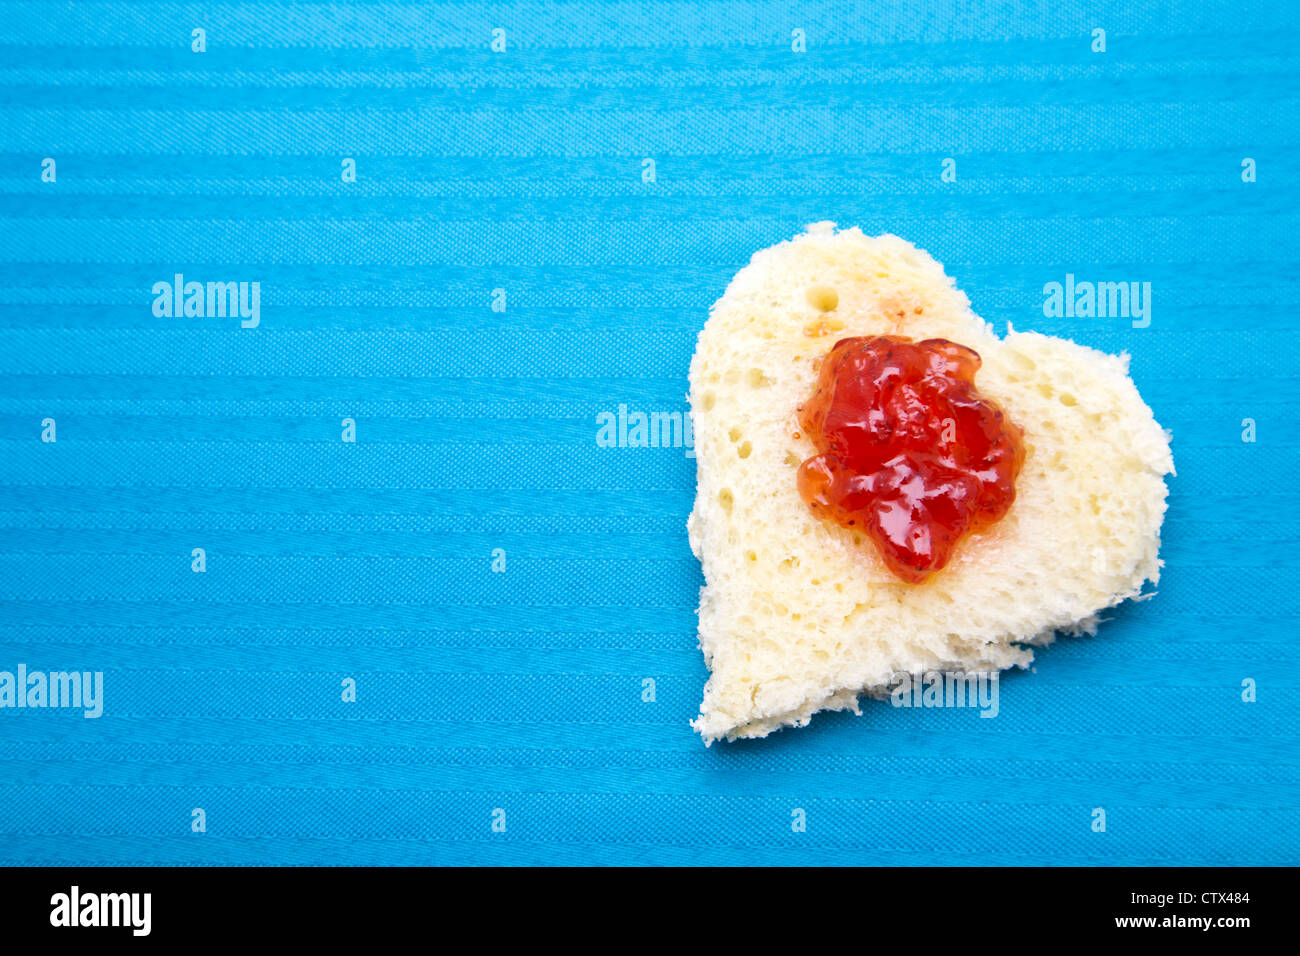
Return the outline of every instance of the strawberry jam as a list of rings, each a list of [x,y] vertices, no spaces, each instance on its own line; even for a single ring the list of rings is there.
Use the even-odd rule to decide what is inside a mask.
[[[813,397],[799,409],[799,421],[819,453],[802,463],[798,473],[798,489],[815,515],[870,535],[891,572],[909,583],[919,583],[946,565],[962,538],[987,527],[1005,515],[1015,498],[1015,481],[1024,460],[1022,432],[993,402],[979,396],[973,379],[982,362],[975,351],[941,338],[914,342],[900,336],[842,338],[825,356]]]

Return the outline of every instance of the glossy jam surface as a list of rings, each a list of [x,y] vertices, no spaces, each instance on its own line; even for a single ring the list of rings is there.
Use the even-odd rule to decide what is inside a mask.
[[[869,535],[892,572],[907,582],[920,583],[947,564],[959,542],[969,534],[986,528],[1004,516],[1015,498],[1015,482],[1024,460],[1022,432],[995,403],[980,396],[973,381],[982,361],[976,351],[940,338],[916,342],[900,337],[878,336],[840,339],[824,358],[813,395],[799,410],[799,422],[819,453],[802,463],[798,473],[798,490],[815,514]]]

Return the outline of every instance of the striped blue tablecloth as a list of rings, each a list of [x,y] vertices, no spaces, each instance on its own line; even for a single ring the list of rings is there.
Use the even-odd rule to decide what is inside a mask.
[[[299,864],[492,863],[1294,864],[1300,844],[1297,612],[1297,151],[1300,134],[1297,8],[1266,3],[528,3],[504,5],[93,2],[0,2],[0,704],[0,860],[6,863]],[[602,412],[683,412],[688,360],[710,304],[754,251],[825,219],[905,236],[939,257],[986,319],[1131,354],[1134,379],[1174,439],[1176,461],[1158,596],[1113,612],[1097,638],[1063,641],[1001,686],[1000,715],[873,706],[760,741],[705,749],[689,728],[706,675],[694,635],[699,570],[684,538],[696,467],[686,448],[601,447]],[[1044,286],[1070,282],[1150,282],[1149,316],[1046,314]],[[37,708],[32,688],[54,671],[91,675]]]

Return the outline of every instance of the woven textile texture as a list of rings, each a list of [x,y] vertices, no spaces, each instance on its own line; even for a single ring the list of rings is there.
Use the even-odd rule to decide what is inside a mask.
[[[13,674],[14,706],[0,707],[0,861],[9,864],[1295,864],[1300,843],[1296,331],[1300,118],[1300,6],[1250,3],[431,3],[137,2],[0,2],[0,672]],[[687,366],[709,306],[752,253],[823,219],[903,236],[938,257],[986,319],[1131,354],[1134,380],[1174,439],[1175,464],[1157,596],[1112,611],[1097,637],[1064,639],[1002,682],[996,720],[969,709],[896,709],[877,703],[759,741],[705,748],[690,729],[706,675],[694,632],[700,572],[685,539],[696,468],[688,447],[602,447],[602,413],[684,413]],[[1132,281],[1149,290],[1147,315],[1047,315],[1047,283]],[[18,672],[102,674],[101,716],[73,707],[16,707]]]

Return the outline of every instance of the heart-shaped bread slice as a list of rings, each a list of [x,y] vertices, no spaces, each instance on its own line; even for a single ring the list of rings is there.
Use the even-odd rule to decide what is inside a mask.
[[[1160,532],[1167,491],[1163,476],[1175,470],[1168,439],[1127,374],[1127,356],[1111,356],[1056,337],[1011,331],[1002,339],[971,310],[968,299],[929,255],[896,236],[870,237],[821,222],[794,239],[756,253],[715,305],[701,334],[689,375],[698,474],[696,502],[688,523],[690,545],[704,568],[699,610],[699,641],[711,672],[695,728],[706,741],[763,736],[785,725],[803,726],[820,710],[856,709],[859,695],[883,697],[897,675],[939,671],[982,672],[1029,664],[1033,646],[1050,642],[1057,633],[1094,632],[1102,610],[1139,595],[1146,581],[1158,581]],[[1023,429],[1024,459],[1010,509],[999,521],[960,542],[947,566],[915,585],[891,573],[868,536],[814,516],[797,489],[797,470],[816,450],[798,423],[798,410],[815,388],[821,361],[840,338],[879,335],[948,340],[975,350],[982,360],[974,384]]]

